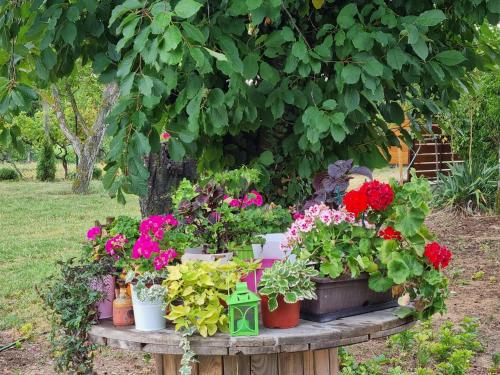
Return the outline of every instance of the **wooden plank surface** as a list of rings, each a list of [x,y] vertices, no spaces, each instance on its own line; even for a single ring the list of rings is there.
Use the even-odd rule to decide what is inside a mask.
[[[300,352],[293,353],[281,353],[278,355],[279,367],[279,374],[294,375],[304,375],[304,369],[303,354]]]
[[[317,375],[330,375],[330,357],[328,348],[323,350],[317,350],[313,352],[314,360],[314,374]]]
[[[221,356],[199,356],[198,359],[198,375],[223,375],[223,364]]]
[[[338,353],[338,348],[333,348],[335,349],[329,349],[329,358],[330,362],[329,366],[330,370],[330,375],[338,375],[340,371],[340,363]]]
[[[302,351],[336,347],[365,341],[371,338],[386,336],[409,328],[408,323],[412,322],[412,318],[400,319],[393,314],[394,308],[340,319],[326,323],[320,323],[301,320],[299,326],[291,329],[261,329],[260,336],[248,337],[232,337],[227,334],[219,333],[212,337],[205,338],[195,335],[190,338],[191,346],[194,352],[200,355],[234,355],[238,354],[253,355],[272,353]],[[173,354],[182,354],[179,347],[180,335],[170,326],[166,329],[154,332],[140,332],[131,327],[114,327],[108,319],[92,327],[90,334],[91,339],[95,342],[125,349],[154,353]],[[397,327],[401,328],[392,330]]]
[[[251,371],[250,366],[251,357],[244,355],[232,355],[230,356],[224,356],[223,361],[224,375],[251,375]]]
[[[279,375],[278,354],[267,354],[265,355],[253,355],[251,358],[251,375]]]
[[[303,357],[303,363],[304,375],[315,375],[314,364],[314,356],[312,351],[306,351],[302,353]]]

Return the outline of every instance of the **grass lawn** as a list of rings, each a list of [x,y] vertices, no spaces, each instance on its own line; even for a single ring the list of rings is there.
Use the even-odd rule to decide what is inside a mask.
[[[36,287],[43,287],[44,278],[56,271],[55,262],[78,254],[81,242],[85,240],[86,229],[90,227],[96,219],[104,220],[106,216],[116,216],[125,214],[139,216],[138,200],[134,197],[129,197],[127,205],[122,206],[106,194],[99,181],[92,182],[90,195],[76,196],[71,193],[71,182],[61,180],[51,183],[36,182],[31,179],[34,173],[34,165],[21,165],[23,174],[28,179],[18,182],[0,182],[0,322],[0,331],[9,328],[18,327],[27,322],[33,323],[35,330],[45,329],[46,318],[36,291]],[[58,177],[62,177],[62,171],[58,169]]]

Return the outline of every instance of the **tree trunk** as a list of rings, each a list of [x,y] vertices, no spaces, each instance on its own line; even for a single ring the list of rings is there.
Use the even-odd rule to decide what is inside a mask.
[[[150,154],[146,161],[150,176],[148,182],[148,193],[146,197],[140,199],[140,203],[141,213],[144,218],[153,215],[161,215],[171,211],[172,205],[171,194],[178,186],[181,180],[185,178],[193,180],[197,177],[196,164],[196,160],[190,159],[180,162],[174,162],[168,158],[167,144],[163,144],[160,153]]]

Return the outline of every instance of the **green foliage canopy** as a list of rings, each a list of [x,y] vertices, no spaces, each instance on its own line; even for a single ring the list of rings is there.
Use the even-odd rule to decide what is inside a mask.
[[[214,169],[248,163],[261,167],[267,183],[273,175],[277,184],[289,184],[285,193],[290,199],[299,192],[298,178],[307,178],[338,158],[354,158],[359,164],[375,167],[385,164],[388,146],[399,142],[385,123],[401,123],[405,116],[400,104],[406,103],[413,130],[421,131],[416,119],[420,115],[428,119],[458,96],[458,90],[467,84],[466,71],[491,63],[492,55],[476,53],[478,27],[486,19],[493,24],[498,24],[500,8],[499,0],[417,1],[334,1],[316,2],[316,8],[306,0],[198,0],[54,1],[33,0],[29,1],[0,1],[0,115],[6,117],[27,107],[38,96],[33,88],[70,73],[78,60],[91,61],[102,82],[119,81],[122,96],[109,119],[108,134],[113,135],[104,185],[121,200],[125,191],[141,195],[146,193],[148,172],[143,163],[142,156],[159,149],[159,133],[165,129],[173,135],[169,145],[170,156],[177,161],[189,153],[199,159],[201,168]],[[2,139],[15,138],[15,130],[0,129]],[[401,128],[402,136],[408,140],[408,133]]]

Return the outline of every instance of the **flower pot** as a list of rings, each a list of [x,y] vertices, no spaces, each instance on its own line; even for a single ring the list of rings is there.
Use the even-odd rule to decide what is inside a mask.
[[[253,254],[254,258],[258,259],[262,258],[267,259],[282,259],[290,254],[283,251],[280,246],[285,239],[285,233],[271,233],[260,236],[265,238],[265,242],[263,245],[259,244],[252,244]]]
[[[233,256],[233,253],[211,254],[203,254],[185,253],[181,258],[181,262],[192,261],[196,261],[196,260],[212,262],[216,261],[220,261],[221,265],[227,263],[232,260]]]
[[[241,281],[245,282],[246,281],[249,290],[255,293],[257,292],[257,288],[265,268],[270,268],[277,261],[279,261],[279,259],[262,259],[260,266],[258,269],[248,274],[247,276],[243,277]]]
[[[90,285],[92,289],[103,293],[103,298],[97,302],[98,319],[104,319],[112,317],[113,307],[113,301],[115,297],[115,279],[113,275],[108,275],[101,278],[95,278],[92,280]]]
[[[135,324],[135,328],[140,331],[157,331],[166,328],[166,321],[165,316],[166,314],[164,301],[140,301],[137,296],[136,290],[134,285],[132,285],[132,298]]]
[[[277,328],[282,329],[293,328],[299,324],[300,314],[300,301],[292,304],[289,304],[284,301],[283,296],[279,295],[278,298],[278,308],[271,312],[268,307],[268,296],[261,296],[261,305],[262,319],[263,323],[266,328]]]
[[[384,309],[397,306],[397,301],[393,299],[391,291],[383,292],[375,292],[368,287],[368,274],[363,274],[358,278],[354,279],[347,276],[342,276],[336,279],[313,277],[312,279],[316,284],[316,293],[318,298],[315,300],[307,300],[303,301],[301,309],[301,318],[304,319],[319,322],[325,322],[344,317],[361,314]]]

